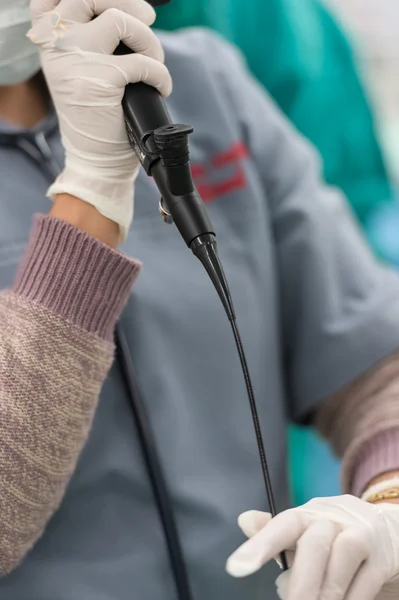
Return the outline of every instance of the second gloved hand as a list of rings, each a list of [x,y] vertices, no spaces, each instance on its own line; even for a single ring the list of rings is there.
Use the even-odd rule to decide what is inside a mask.
[[[165,96],[170,94],[172,87],[170,75],[163,63],[164,55],[160,42],[149,27],[155,19],[154,9],[143,0],[31,0],[32,29],[27,36],[40,48],[42,66],[58,117],[66,157],[64,170],[49,190],[49,196],[53,198],[59,193],[69,193],[95,206],[99,212],[119,225],[121,242],[125,239],[133,217],[133,186],[139,167],[139,162],[128,141],[121,104],[126,84],[142,81],[155,87]],[[112,56],[121,41],[137,54]]]
[[[254,511],[242,514],[239,521],[241,527],[251,539],[238,549],[227,561],[227,570],[232,576],[241,577],[252,574],[284,550],[291,549],[289,561],[292,565],[288,572],[282,574],[277,581],[278,595],[283,600],[393,600],[399,598],[399,506],[392,504],[371,505],[352,496],[342,496],[334,498],[315,499],[301,507],[284,512],[271,520],[270,515]]]

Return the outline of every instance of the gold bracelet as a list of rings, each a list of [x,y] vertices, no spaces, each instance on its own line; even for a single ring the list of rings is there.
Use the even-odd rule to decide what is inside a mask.
[[[367,498],[367,502],[374,504],[382,501],[399,499],[399,488],[391,488],[386,490],[374,493],[374,494]]]

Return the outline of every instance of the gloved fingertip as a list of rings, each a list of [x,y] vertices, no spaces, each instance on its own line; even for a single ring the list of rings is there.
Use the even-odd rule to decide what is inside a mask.
[[[285,599],[287,595],[290,576],[290,571],[287,571],[278,576],[276,583],[275,581],[277,593],[280,599],[280,600],[284,600]]]
[[[157,15],[155,10],[149,3],[144,0],[143,1],[142,11],[140,15],[140,19],[144,24],[148,26],[152,26],[154,23],[156,19]]]
[[[243,512],[238,518],[238,524],[241,529],[248,538],[253,536],[269,523],[272,517],[271,517],[270,513],[267,513],[255,510]]]
[[[248,576],[256,572],[262,567],[262,563],[250,556],[245,557],[237,552],[230,556],[226,563],[226,570],[229,575],[236,578],[240,578]]]
[[[162,86],[161,92],[163,97],[165,98],[169,97],[172,93],[173,89],[173,82],[171,78],[170,79],[167,83]]]

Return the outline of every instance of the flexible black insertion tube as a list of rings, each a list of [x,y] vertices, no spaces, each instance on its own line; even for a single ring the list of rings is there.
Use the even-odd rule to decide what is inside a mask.
[[[270,474],[262,434],[258,412],[247,362],[243,346],[236,319],[230,321],[238,352],[245,381],[247,392],[256,438],[263,476],[271,514],[273,518],[277,515],[277,511],[272,487]],[[288,564],[285,552],[280,553],[281,566],[284,571],[288,570]]]
[[[190,247],[195,256],[200,260],[208,274],[219,296],[231,325],[238,353],[243,374],[252,417],[264,481],[270,510],[272,517],[276,516],[277,512],[268,464],[257,407],[251,379],[245,353],[237,323],[235,310],[225,274],[218,253],[217,248],[216,237],[212,234],[206,234],[200,236],[191,243]],[[281,566],[283,570],[288,570],[288,565],[285,553],[283,551],[280,556]]]

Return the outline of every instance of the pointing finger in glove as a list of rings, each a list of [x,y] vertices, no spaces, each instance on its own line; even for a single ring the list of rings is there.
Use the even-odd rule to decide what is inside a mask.
[[[272,518],[271,514],[260,511],[252,510],[254,511],[248,511],[242,514],[238,518],[238,524],[241,529],[245,535],[249,538],[251,538],[255,535],[261,530],[270,522]]]
[[[228,572],[235,577],[244,577],[254,573],[271,560],[287,549],[296,546],[297,542],[306,529],[311,523],[311,519],[306,518],[304,519],[295,510],[289,510],[279,515],[273,519],[247,542],[242,545],[228,560],[226,567]]]

